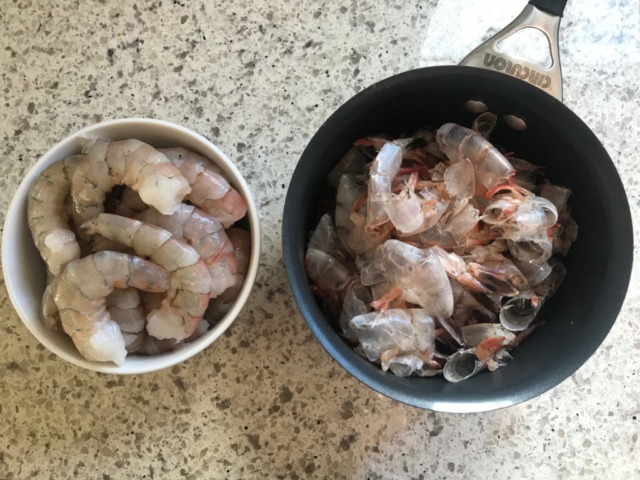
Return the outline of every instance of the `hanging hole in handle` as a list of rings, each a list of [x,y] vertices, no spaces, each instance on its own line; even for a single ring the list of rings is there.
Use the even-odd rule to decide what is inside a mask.
[[[484,102],[477,100],[469,100],[463,104],[465,108],[469,111],[473,113],[479,114],[488,111],[488,107],[487,106]]]
[[[527,129],[527,125],[526,121],[522,118],[518,116],[514,115],[504,115],[504,120],[507,125],[514,130],[519,131],[523,131]]]
[[[498,42],[496,46],[497,50],[519,57],[524,58],[538,65],[548,69],[553,65],[549,41],[545,34],[536,28],[527,27],[519,30],[505,39]]]

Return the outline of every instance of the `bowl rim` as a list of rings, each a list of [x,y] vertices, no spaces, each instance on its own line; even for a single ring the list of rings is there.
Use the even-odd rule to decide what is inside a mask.
[[[325,350],[338,364],[359,381],[377,392],[397,401],[419,408],[450,413],[469,413],[489,411],[512,406],[532,399],[560,384],[576,371],[592,356],[602,343],[615,322],[623,305],[630,281],[634,247],[632,220],[624,186],[610,156],[598,138],[584,122],[564,104],[532,85],[499,72],[464,66],[432,66],[400,73],[377,82],[353,96],[335,110],[323,123],[310,139],[297,164],[290,181],[283,212],[282,237],[283,256],[288,279],[297,306],[309,328]],[[361,109],[376,94],[386,95],[390,91],[411,86],[413,82],[432,79],[447,80],[465,76],[465,81],[476,81],[495,89],[516,87],[532,99],[527,103],[534,103],[541,109],[551,109],[569,125],[576,127],[586,138],[582,147],[597,152],[609,160],[600,167],[608,173],[607,181],[617,187],[611,194],[625,207],[619,213],[620,221],[630,227],[616,232],[614,245],[618,248],[617,265],[620,269],[617,283],[623,287],[611,298],[610,307],[618,313],[601,329],[602,337],[597,341],[586,345],[574,360],[558,368],[550,374],[536,379],[529,384],[511,386],[491,398],[445,399],[439,400],[436,392],[422,393],[416,392],[408,393],[394,387],[384,380],[382,375],[375,375],[361,362],[369,362],[353,351],[326,319],[312,295],[298,247],[298,239],[295,233],[300,216],[295,213],[304,189],[296,185],[302,175],[302,166],[312,160],[313,152],[326,141],[326,137],[341,129],[346,117],[354,116],[352,109]]]
[[[6,213],[2,245],[2,258],[3,274],[9,298],[22,322],[35,338],[50,351],[68,362],[91,371],[115,374],[138,374],[152,372],[168,368],[185,361],[199,353],[217,340],[234,322],[244,306],[255,283],[259,267],[261,251],[261,231],[258,211],[253,197],[246,181],[238,169],[222,150],[203,136],[181,125],[164,120],[137,117],[108,120],[86,127],[69,135],[54,145],[35,162],[24,176],[12,198]],[[247,215],[250,226],[251,242],[251,255],[244,284],[232,307],[219,322],[197,340],[169,353],[145,357],[150,361],[136,363],[135,367],[127,364],[126,359],[124,365],[118,366],[110,362],[97,362],[86,360],[79,355],[75,356],[54,344],[48,336],[33,328],[27,314],[20,307],[17,288],[13,283],[12,276],[6,271],[7,260],[12,253],[5,239],[7,232],[12,232],[12,226],[24,220],[18,216],[18,206],[27,201],[28,191],[35,180],[48,165],[63,158],[51,161],[56,152],[82,136],[100,135],[101,130],[118,125],[139,126],[154,126],[171,129],[201,144],[214,153],[234,176],[230,181],[239,190],[247,204]]]

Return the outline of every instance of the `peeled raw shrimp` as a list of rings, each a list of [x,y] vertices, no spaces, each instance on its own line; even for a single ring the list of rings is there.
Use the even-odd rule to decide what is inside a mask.
[[[171,352],[181,347],[185,344],[189,343],[197,339],[206,333],[211,325],[205,320],[201,320],[190,337],[182,341],[177,341],[173,339],[166,339],[160,340],[143,332],[144,336],[139,348],[136,350],[136,354],[147,355],[159,355]]]
[[[100,214],[99,216],[83,224],[81,228],[90,234],[100,234],[109,239],[133,248],[137,255],[150,258],[154,263],[165,268],[169,273],[171,286],[160,308],[151,312],[147,317],[147,332],[158,339],[172,338],[180,341],[190,336],[203,316],[208,303],[211,290],[211,278],[204,262],[193,248],[180,241],[165,230],[136,220],[109,214]]]
[[[145,317],[152,311],[161,308],[162,304],[165,294],[161,293],[157,293],[145,292],[144,291],[139,293],[141,306],[142,306]]]
[[[148,334],[143,330],[141,344],[136,353],[147,355],[155,355],[169,352],[178,348],[184,344],[189,343],[195,340],[206,333],[209,329],[210,325],[207,320],[201,319],[193,333],[187,338],[182,341],[177,341],[173,339],[166,339],[160,340]],[[141,299],[143,308],[143,312],[145,316],[155,309],[160,308],[163,299],[163,295],[142,292]]]
[[[106,304],[107,310],[111,317],[118,325],[122,334],[127,352],[131,353],[137,351],[141,346],[145,336],[145,316],[138,292],[135,288],[118,289],[118,288],[106,297]]]
[[[132,218],[138,214],[148,209],[149,207],[141,198],[137,192],[130,188],[125,188],[122,193],[121,197],[114,211],[116,215]]]
[[[44,170],[30,190],[28,198],[28,223],[36,246],[51,273],[57,276],[67,263],[80,257],[80,248],[75,234],[69,226],[69,217],[65,204],[65,200],[69,193],[71,186],[71,179],[76,168],[83,155],[76,155],[62,160],[51,165]]]
[[[456,163],[467,158],[473,163],[479,181],[487,190],[502,183],[514,173],[514,169],[510,162],[487,140],[477,132],[453,123],[448,123],[441,126],[437,131],[436,138],[441,149],[449,158],[452,162]]]
[[[210,326],[210,325],[207,321],[203,319],[198,324],[191,336],[181,341],[177,341],[173,339],[166,339],[160,340],[142,331],[142,339],[136,353],[144,355],[157,355],[170,352],[176,350],[184,345],[194,341],[199,338],[207,332]]]
[[[59,315],[64,330],[71,338],[81,354],[88,360],[101,361],[112,361],[119,365],[123,363],[127,353],[120,327],[111,317],[106,308],[106,298],[116,288],[126,288],[131,287],[152,292],[163,292],[169,288],[169,278],[164,268],[145,260],[117,252],[100,252],[95,254],[70,262],[62,273],[55,278],[48,288],[58,311],[54,312],[50,309],[45,309],[44,313],[50,317]]]
[[[197,164],[208,170],[210,170],[219,174],[223,175],[222,169],[209,159],[207,157],[181,147],[172,147],[168,148],[158,149],[173,161],[178,160],[193,164]]]
[[[143,338],[142,342],[136,353],[140,355],[156,355],[170,352],[176,349],[183,342],[178,342],[173,339],[166,339],[160,340],[150,335],[144,329],[142,333]],[[139,294],[144,316],[148,316],[153,310],[161,308],[165,294],[151,293],[142,291]]]
[[[216,298],[211,300],[207,309],[207,313],[214,321],[224,316],[231,308],[238,296],[244,283],[249,264],[251,252],[251,237],[249,232],[238,228],[231,228],[226,232],[233,249],[234,259],[236,266],[235,283]]]
[[[390,368],[398,375],[401,371],[405,377],[413,373],[423,376],[428,376],[435,374],[427,371],[439,368],[439,364],[432,359],[435,351],[434,319],[423,310],[419,309],[390,309],[382,313],[374,312],[354,317],[349,324],[359,339],[362,349],[369,360],[373,362],[381,362],[383,372]],[[394,362],[395,358],[407,356],[417,358],[421,362],[400,361]],[[405,367],[413,365],[409,372]]]
[[[232,187],[221,173],[220,169],[204,157],[179,147],[161,150],[178,168],[188,181],[192,191],[186,196],[189,201],[209,214],[214,216],[227,228],[245,216],[247,209],[246,202],[236,189]]]
[[[384,208],[385,200],[385,194],[391,193],[391,185],[400,168],[403,156],[402,147],[392,142],[388,142],[382,147],[375,160],[371,168],[367,201],[367,210],[366,225],[368,229],[373,229],[388,221],[389,218]]]
[[[113,142],[98,140],[88,153],[79,163],[73,175],[71,193],[74,205],[74,219],[78,227],[86,221],[96,217],[104,211],[103,203],[107,194],[115,185],[124,184],[137,191],[144,202],[165,214],[171,214],[177,210],[182,200],[191,190],[187,181],[173,163],[163,154],[149,145],[138,140],[133,139]]]
[[[211,298],[215,298],[235,283],[236,266],[234,256],[233,248],[220,222],[214,217],[209,215],[193,206],[182,204],[176,212],[170,215],[164,215],[152,208],[146,210],[135,217],[137,220],[154,225],[168,231],[175,237],[191,246],[200,256],[206,265],[210,273],[212,286],[210,294]]]
[[[140,346],[137,350],[136,353],[140,355],[158,355],[174,351],[183,342],[177,342],[173,339],[166,339],[160,340],[144,332],[143,333],[143,340]]]

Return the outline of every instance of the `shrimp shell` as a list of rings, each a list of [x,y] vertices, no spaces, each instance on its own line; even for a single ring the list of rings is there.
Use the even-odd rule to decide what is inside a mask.
[[[343,247],[338,237],[332,220],[330,214],[324,214],[321,218],[308,243],[308,248],[314,248],[322,251],[332,256],[346,265],[350,263],[348,252]]]
[[[407,354],[417,354],[422,358],[430,358],[435,350],[434,319],[421,309],[390,309],[383,312],[373,312],[354,317],[350,322],[350,326],[357,336],[368,359],[373,362],[382,361],[384,372],[388,369],[390,360],[397,356]]]
[[[336,233],[345,249],[352,251],[349,247],[348,239],[356,228],[355,224],[351,218],[351,213],[356,203],[366,192],[366,188],[360,184],[354,175],[344,174],[340,179],[337,192],[335,215],[335,221]]]
[[[364,166],[367,161],[367,156],[363,153],[361,148],[357,146],[353,146],[346,152],[335,167],[331,171],[327,177],[330,184],[337,189],[343,175],[348,174],[358,175],[362,173]]]
[[[388,369],[398,377],[409,377],[415,374],[416,375],[422,377],[431,377],[436,375],[442,373],[441,369],[433,368],[432,365],[425,363],[423,359],[418,356],[413,354],[407,355],[398,355],[386,362]]]
[[[490,323],[480,324],[468,325],[461,328],[463,336],[467,345],[470,347],[475,347],[488,338],[495,337],[504,337],[503,344],[507,345],[514,344],[516,336],[500,324]]]
[[[208,303],[211,290],[211,278],[205,264],[194,249],[179,240],[166,230],[136,220],[109,214],[100,214],[99,216],[85,223],[81,228],[90,234],[100,234],[109,239],[133,248],[136,254],[148,258],[168,271],[171,284],[170,288],[160,308],[149,313],[147,317],[147,332],[158,339],[172,338],[176,340],[183,340],[191,335],[202,318]]]
[[[455,383],[468,379],[475,375],[484,369],[486,367],[477,359],[474,348],[466,350],[460,350],[451,355],[447,361],[443,369],[443,374],[445,379],[450,382]]]
[[[508,240],[509,251],[514,258],[521,261],[537,264],[541,264],[549,260],[553,253],[553,244],[546,231],[542,230],[531,236],[520,241]]]
[[[452,197],[470,198],[473,197],[475,190],[475,170],[470,160],[465,158],[465,159],[451,165],[445,170],[444,177],[446,188]]]
[[[472,125],[472,130],[478,133],[484,138],[488,140],[497,122],[497,116],[489,112],[485,112],[478,116],[474,121]]]
[[[384,272],[390,282],[401,289],[406,301],[419,305],[429,314],[442,318],[450,317],[453,312],[453,295],[446,271],[436,256],[428,250],[424,251],[397,240],[389,240],[376,251],[376,263]]]
[[[453,123],[448,123],[443,125],[437,130],[436,139],[442,151],[455,163],[467,158],[473,163],[476,170],[476,175],[481,184],[488,189],[500,184],[514,172],[513,166],[490,142],[474,131]]]
[[[500,322],[505,328],[511,331],[522,331],[527,329],[534,320],[545,300],[530,292],[525,292],[507,300],[503,305],[500,314]]]
[[[144,340],[145,316],[138,292],[135,288],[128,288],[124,289],[115,289],[106,299],[106,307],[113,320],[119,325],[125,344],[126,351],[130,353],[138,350]]]
[[[359,315],[365,314],[371,311],[371,304],[373,300],[370,289],[362,284],[358,279],[348,285],[343,301],[339,322],[343,335],[348,339],[352,341],[357,341],[357,334],[351,330],[350,323],[351,319]]]
[[[319,287],[324,290],[341,291],[348,283],[350,276],[350,270],[332,256],[320,250],[309,248],[306,253],[305,262],[307,273],[314,282]]]
[[[391,184],[399,170],[403,159],[403,147],[392,142],[387,142],[381,149],[372,165],[370,174],[369,187],[369,192],[367,200],[367,213],[366,226],[370,229],[378,227],[389,220],[389,218],[384,208],[385,202],[385,193],[391,193]]]
[[[88,153],[79,163],[73,175],[71,193],[74,206],[74,218],[77,227],[104,212],[104,203],[107,194],[115,185],[124,184],[138,192],[142,200],[165,214],[171,214],[177,210],[182,200],[191,190],[187,181],[173,163],[163,154],[149,145],[138,140],[132,139],[113,142],[98,140]]]
[[[85,155],[77,155],[66,158],[47,167],[38,178],[35,184],[31,187],[28,197],[27,216],[29,225],[35,245],[50,271],[55,275],[61,272],[70,261],[80,258],[81,252],[76,236],[69,224],[69,216],[65,204],[65,200],[71,190],[71,179],[78,164]]]

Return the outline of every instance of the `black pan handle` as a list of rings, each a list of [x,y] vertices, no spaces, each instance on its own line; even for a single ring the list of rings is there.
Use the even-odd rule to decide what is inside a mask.
[[[461,61],[459,65],[464,65],[499,71],[524,80],[540,88],[561,101],[563,96],[562,76],[559,51],[559,32],[561,17],[567,0],[531,0],[519,16],[503,29],[475,49]],[[497,48],[498,42],[525,28],[536,28],[544,34],[549,42],[552,65],[548,68],[536,64],[526,59],[507,54]]]
[[[530,0],[529,4],[539,9],[556,16],[562,17],[566,4],[568,0]]]

